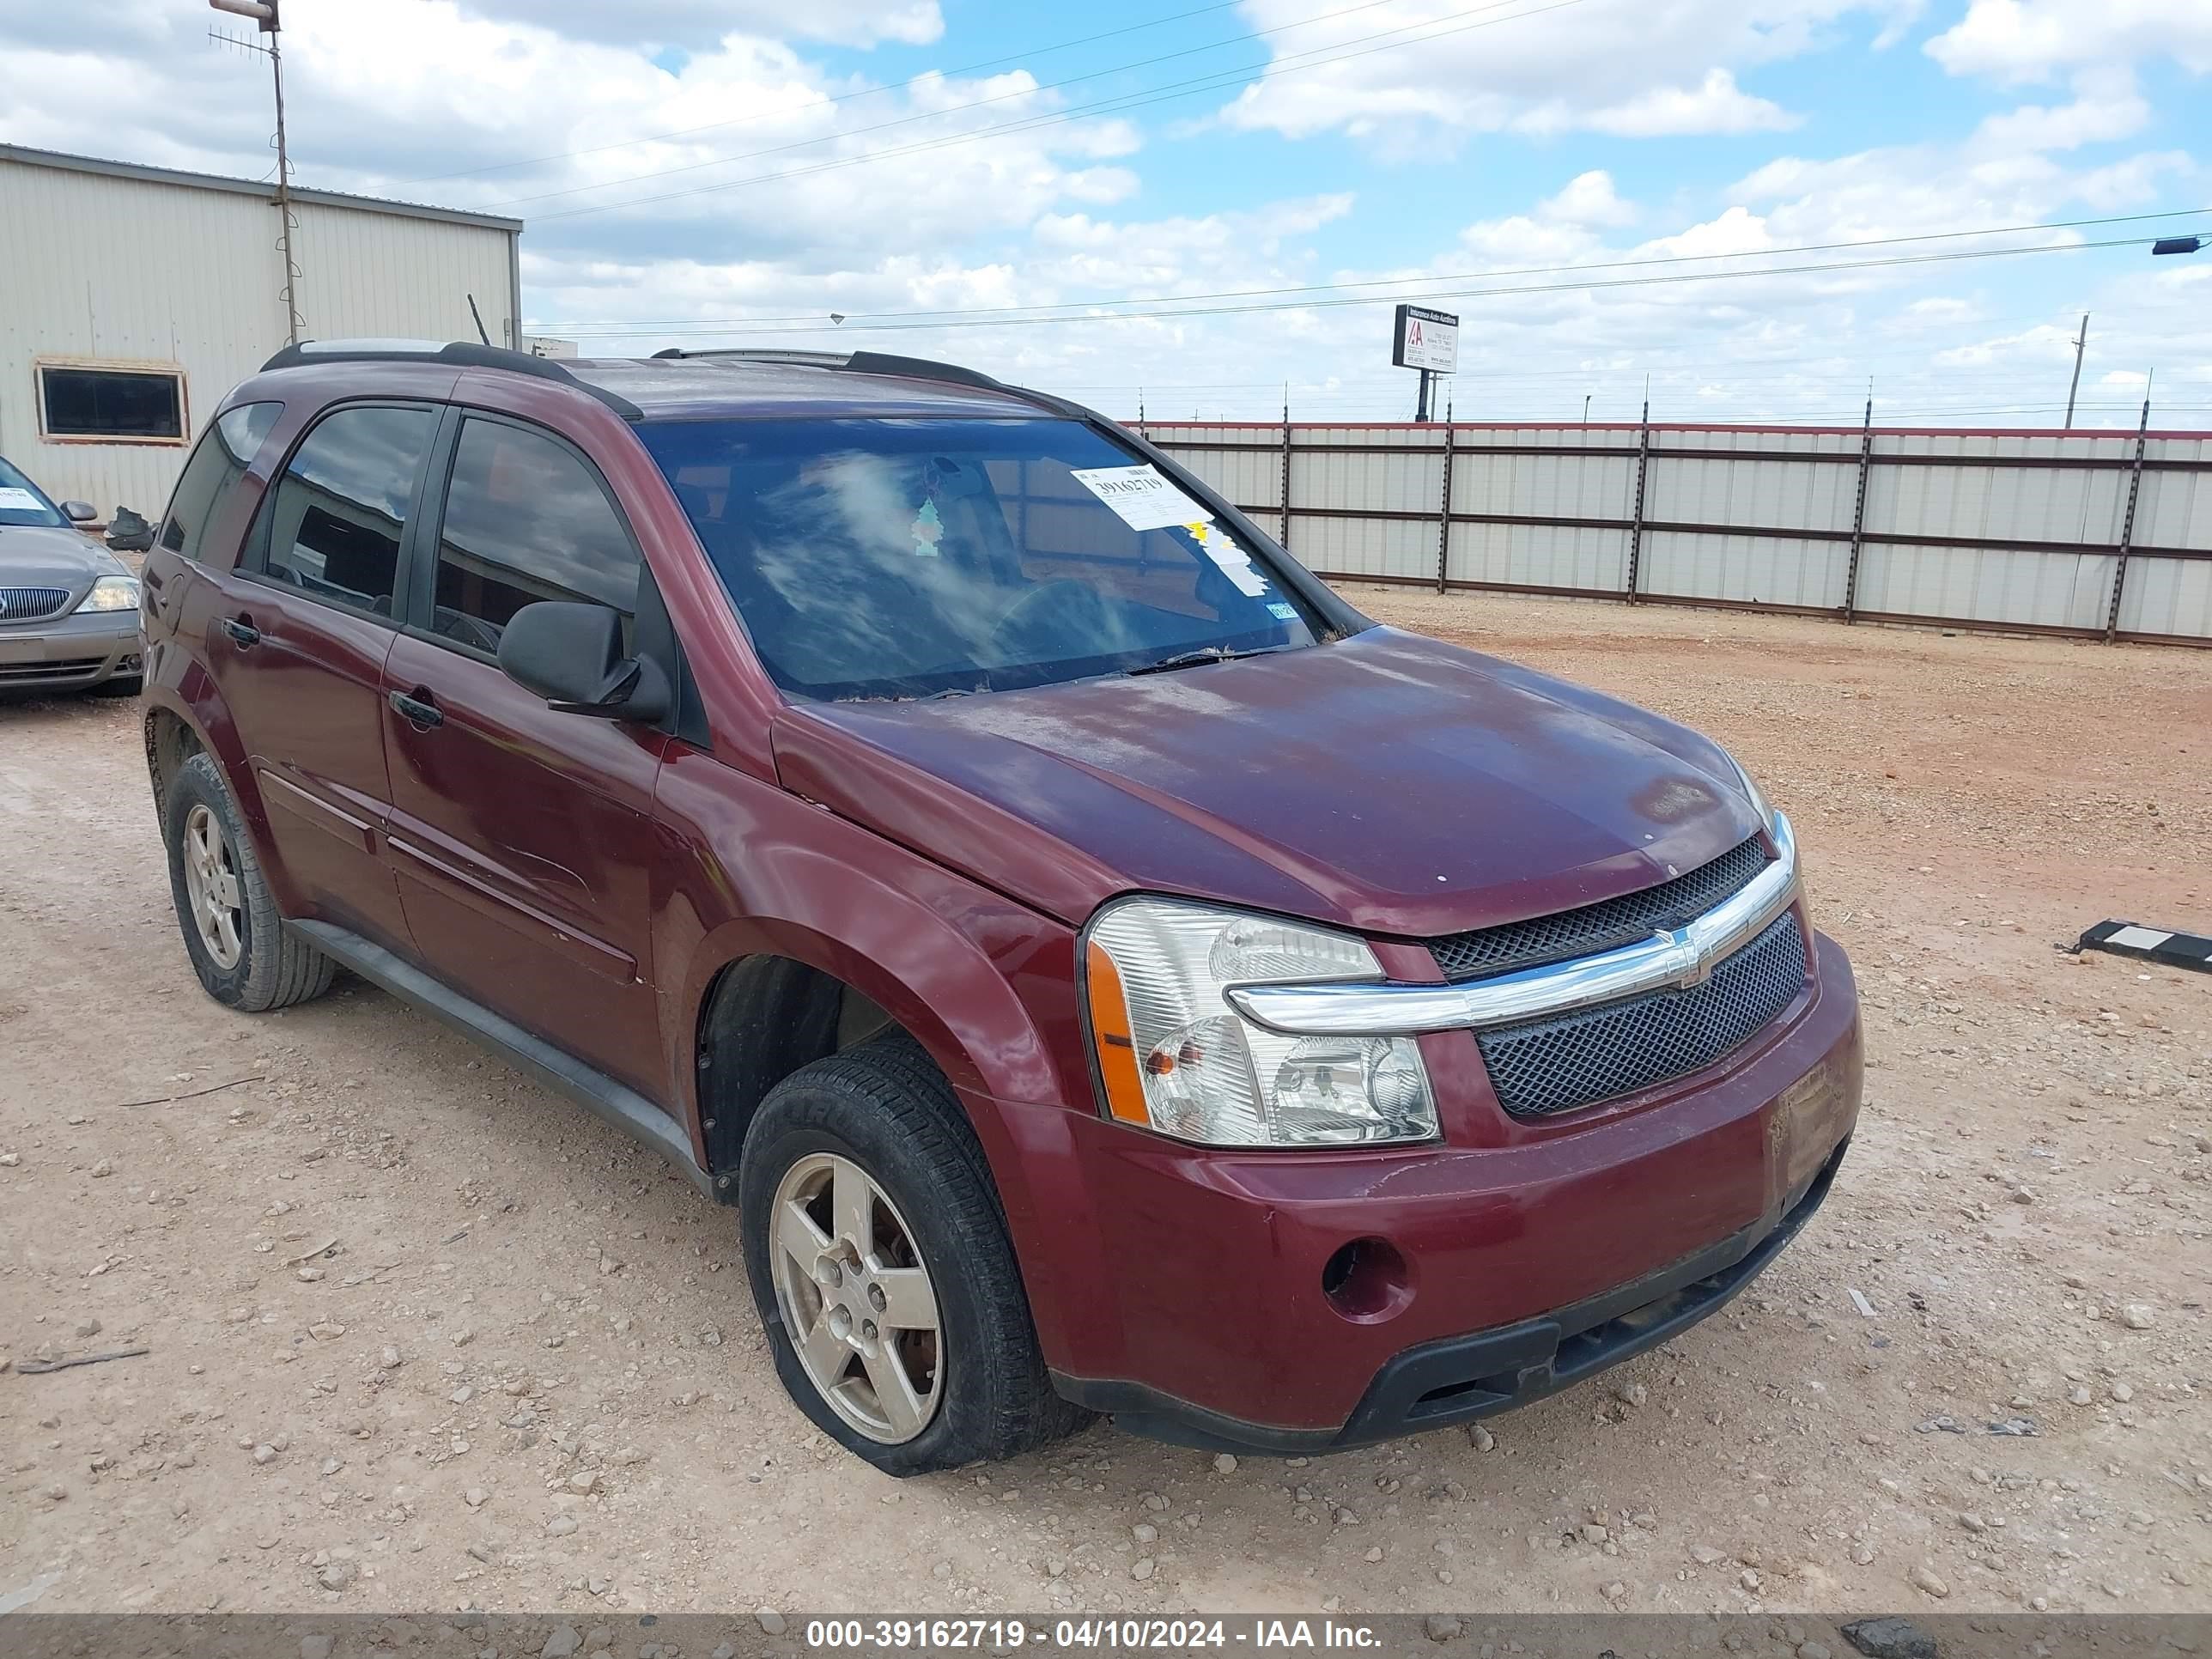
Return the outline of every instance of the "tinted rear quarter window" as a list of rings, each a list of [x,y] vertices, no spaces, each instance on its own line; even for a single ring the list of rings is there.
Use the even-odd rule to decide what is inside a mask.
[[[318,599],[384,616],[392,614],[406,519],[438,420],[434,410],[420,407],[356,406],[340,409],[323,417],[295,451],[275,490],[266,518],[264,573],[270,580],[298,586]]]
[[[226,411],[205,431],[178,481],[160,531],[159,545],[191,561],[228,564],[236,544],[234,532],[229,548],[209,544],[209,539],[237,483],[241,479],[282,411],[282,403],[261,402],[240,405]]]

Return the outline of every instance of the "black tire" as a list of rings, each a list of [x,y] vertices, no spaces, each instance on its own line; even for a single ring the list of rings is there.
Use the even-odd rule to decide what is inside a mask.
[[[319,996],[329,988],[336,971],[335,963],[287,928],[267,884],[254,846],[214,759],[203,751],[185,760],[172,781],[163,805],[162,825],[173,899],[189,958],[204,989],[216,1000],[242,1012],[257,1012],[287,1007]],[[185,863],[185,827],[197,807],[204,807],[216,821],[225,838],[240,896],[237,931],[241,951],[237,962],[227,968],[212,954],[193,918]]]
[[[747,1129],[739,1166],[739,1214],[744,1262],[781,1379],[798,1407],[826,1434],[884,1473],[901,1478],[1009,1457],[1041,1447],[1082,1428],[1092,1415],[1056,1395],[1047,1375],[1018,1266],[988,1164],[955,1094],[918,1044],[900,1035],[880,1038],[801,1067],[769,1091]],[[916,1437],[895,1445],[872,1439],[845,1422],[806,1374],[782,1315],[773,1276],[770,1234],[775,1196],[785,1176],[809,1155],[825,1152],[852,1160],[879,1187],[906,1223],[935,1289],[943,1341],[936,1413]]]

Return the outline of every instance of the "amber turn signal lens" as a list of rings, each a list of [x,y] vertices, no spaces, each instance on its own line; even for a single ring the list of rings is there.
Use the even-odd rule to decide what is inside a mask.
[[[1118,1121],[1149,1127],[1150,1117],[1139,1072],[1124,989],[1117,969],[1103,946],[1093,941],[1086,946],[1087,988],[1091,1026],[1100,1074],[1104,1085],[1109,1111]]]

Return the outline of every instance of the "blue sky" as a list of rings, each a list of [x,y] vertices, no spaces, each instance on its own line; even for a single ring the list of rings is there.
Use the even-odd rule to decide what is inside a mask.
[[[1403,418],[1413,378],[1388,366],[1389,307],[1306,302],[1488,289],[1442,303],[1466,318],[1458,413],[1504,419],[1632,416],[1649,376],[1656,417],[1716,420],[1849,418],[1872,387],[1883,419],[1995,425],[2056,422],[2081,311],[2092,311],[2083,423],[2127,423],[2154,368],[2158,424],[2212,426],[2212,252],[2153,264],[2141,246],[1751,277],[1771,266],[2212,231],[2212,216],[1961,239],[1953,233],[2212,207],[2212,0],[1241,0],[1201,10],[1186,0],[1042,9],[999,0],[286,0],[294,145],[303,183],[505,210],[525,217],[525,307],[534,325],[608,352],[682,343],[856,346],[966,360],[1126,413],[1260,416],[1282,403],[1313,417]],[[99,46],[36,0],[0,0],[0,40],[27,70],[0,89],[0,131],[18,141],[218,171],[265,173],[268,119],[258,64],[209,53],[203,15],[184,0],[116,0]],[[1317,284],[1364,286],[1223,303],[1193,297]],[[1589,283],[1662,274],[1711,279],[1601,289]],[[1792,257],[1790,248],[1886,240],[1890,246]]]

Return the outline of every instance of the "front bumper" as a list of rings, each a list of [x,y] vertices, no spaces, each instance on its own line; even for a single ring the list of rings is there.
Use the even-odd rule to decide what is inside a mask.
[[[1765,1031],[1715,1066],[1641,1096],[1541,1122],[1510,1120],[1498,1108],[1467,1032],[1424,1038],[1445,1141],[1418,1148],[1302,1154],[1205,1152],[1072,1111],[1000,1107],[1024,1178],[1019,1203],[1008,1206],[1048,1363],[1059,1391],[1140,1431],[1200,1445],[1290,1452],[1349,1445],[1480,1416],[1541,1396],[1668,1337],[1721,1306],[1784,1246],[1824,1198],[1858,1111],[1863,1069],[1856,988],[1841,949],[1817,937],[1806,992]],[[1348,1310],[1323,1288],[1332,1257],[1362,1239],[1385,1241],[1403,1263],[1402,1285],[1387,1305]]]
[[[68,690],[88,688],[118,677],[126,678],[141,673],[143,649],[137,610],[69,614],[41,623],[0,627],[0,690]]]
[[[1092,1410],[1112,1414],[1120,1426],[1148,1437],[1199,1449],[1297,1455],[1341,1449],[1469,1421],[1529,1404],[1668,1340],[1723,1307],[1779,1254],[1824,1200],[1848,1146],[1839,1144],[1810,1182],[1771,1221],[1765,1218],[1681,1262],[1543,1317],[1405,1350],[1386,1363],[1341,1429],[1285,1429],[1237,1419],[1129,1384],[1092,1384],[1054,1377],[1062,1394]]]

